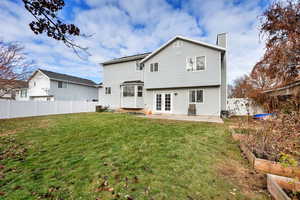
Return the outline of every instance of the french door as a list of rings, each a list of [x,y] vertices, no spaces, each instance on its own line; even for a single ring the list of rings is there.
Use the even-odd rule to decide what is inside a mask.
[[[158,112],[163,112],[170,113],[172,110],[172,97],[171,93],[157,93],[155,96],[155,102],[154,107],[155,105],[155,110]]]

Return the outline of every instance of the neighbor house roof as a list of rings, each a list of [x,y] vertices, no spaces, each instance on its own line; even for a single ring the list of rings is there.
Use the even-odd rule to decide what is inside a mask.
[[[226,50],[227,49],[217,45],[214,45],[207,43],[191,39],[181,36],[177,36],[167,42],[156,50],[154,51],[150,54],[144,58],[142,58],[144,59],[140,62],[143,63],[158,53],[165,48],[174,41],[178,39],[179,39],[196,44],[210,48],[220,51],[225,52]]]
[[[125,62],[137,60],[140,60],[144,58],[150,54],[152,52],[148,52],[148,53],[139,54],[128,56],[117,58],[101,63],[103,65],[107,65],[112,64]]]
[[[52,80],[63,81],[78,84],[90,86],[96,86],[97,84],[91,80],[82,78],[69,75],[65,74],[58,73],[42,69],[38,69],[33,75],[32,77],[39,71],[48,77]]]

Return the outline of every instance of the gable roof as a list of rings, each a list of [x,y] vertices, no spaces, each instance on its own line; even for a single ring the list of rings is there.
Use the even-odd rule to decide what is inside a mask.
[[[137,60],[140,60],[144,58],[150,54],[152,52],[148,52],[148,53],[139,54],[128,56],[117,58],[101,63],[103,65],[107,65],[112,64],[125,62]]]
[[[95,86],[96,84],[96,83],[88,79],[86,79],[69,75],[65,74],[58,73],[42,69],[38,69],[32,76],[32,77],[39,71],[48,77],[49,79],[59,81],[63,81],[71,83],[80,84],[80,85]]]
[[[140,62],[143,63],[158,53],[165,48],[174,41],[178,39],[180,39],[189,42],[199,45],[214,49],[220,51],[225,52],[226,50],[226,48],[221,47],[217,45],[213,45],[208,43],[203,42],[191,39],[181,36],[175,36],[175,37],[167,42],[156,50],[154,51],[150,54],[144,58],[142,58],[144,59]]]

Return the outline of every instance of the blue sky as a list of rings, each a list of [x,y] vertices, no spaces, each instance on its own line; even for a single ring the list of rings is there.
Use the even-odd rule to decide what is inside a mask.
[[[150,0],[65,0],[66,7],[58,14],[69,23],[75,23],[84,33],[93,35],[89,38],[78,38],[77,42],[83,46],[87,46],[91,55],[85,60],[80,59],[69,49],[62,44],[43,35],[36,36],[31,31],[28,25],[33,18],[24,8],[21,0],[0,0],[0,39],[7,41],[17,41],[24,45],[27,53],[36,63],[37,67],[91,79],[97,82],[102,81],[102,71],[100,63],[111,58],[152,51],[176,35],[180,35],[215,44],[217,33],[228,32],[229,58],[228,76],[230,81],[250,71],[263,54],[263,42],[259,37],[259,22],[258,17],[270,2],[265,0]]]

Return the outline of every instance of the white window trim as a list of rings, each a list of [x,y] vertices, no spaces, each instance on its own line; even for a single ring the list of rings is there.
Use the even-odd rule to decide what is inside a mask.
[[[105,87],[104,90],[105,95],[111,95],[112,94],[111,89],[111,87]],[[107,93],[106,90],[108,88],[110,88],[110,93]]]
[[[150,63],[149,66],[149,72],[153,73],[154,72],[159,72],[159,63],[158,62],[154,62],[155,63]],[[154,70],[155,68],[155,64],[157,63],[158,67],[158,70],[156,71]],[[153,64],[153,69],[153,71],[151,71],[151,64]]]
[[[195,72],[199,72],[207,70],[206,69],[206,56],[205,55],[201,55],[199,56],[195,56],[195,68],[197,68],[197,57],[204,57],[204,69],[192,71]]]
[[[170,92],[164,91],[162,92],[153,92],[153,103],[152,108],[154,113],[166,113],[170,114],[173,113],[174,108],[174,104],[173,100],[174,92]],[[171,105],[170,103],[171,108],[170,111],[165,111],[164,108],[165,94],[170,94]],[[157,94],[161,94],[161,110],[157,110],[156,107],[156,96]]]
[[[205,100],[205,90],[204,89],[200,89],[194,88],[196,89],[189,89],[188,92],[188,104],[204,104]],[[198,90],[202,90],[203,97],[203,101],[201,102],[191,102],[190,99],[190,91],[197,91]]]
[[[205,55],[200,55],[196,56],[192,57],[193,56],[186,57],[186,65],[185,67],[187,72],[200,72],[206,71],[207,68],[206,57]],[[191,69],[196,69],[197,65],[196,61],[197,57],[204,57],[204,69],[202,70],[191,70],[189,71],[187,68],[187,61],[189,58],[193,58],[194,63],[193,64],[193,68]]]
[[[122,97],[125,98],[129,98],[136,97],[136,86],[134,85],[126,85],[122,86]],[[133,87],[133,96],[124,96],[124,91],[125,87],[130,87],[128,86]]]
[[[136,88],[136,97],[141,98],[143,98],[144,94],[144,87],[141,85],[137,85]],[[139,91],[138,88],[141,87],[142,87],[141,93],[142,91],[142,96],[138,96]]]
[[[141,64],[141,63],[137,61],[136,60],[135,71],[135,72],[139,72],[143,71],[143,68],[139,70],[137,68],[137,64],[142,65]],[[137,63],[137,62],[138,62],[139,63]]]

